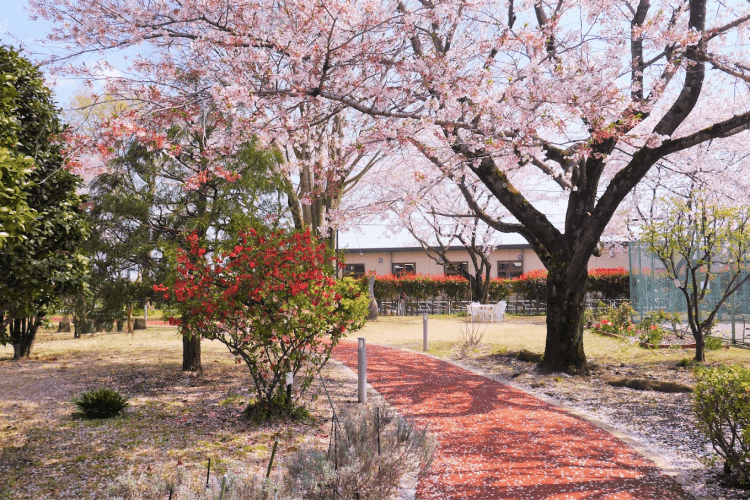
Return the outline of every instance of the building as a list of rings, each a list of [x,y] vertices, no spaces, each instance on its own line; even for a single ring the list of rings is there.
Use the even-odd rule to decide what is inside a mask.
[[[373,271],[379,275],[408,273],[428,275],[457,274],[452,270],[448,269],[428,256],[424,249],[420,247],[343,249],[345,260],[344,275],[361,276],[368,272]],[[529,243],[519,244],[497,245],[492,252],[490,259],[492,277],[501,277],[510,278],[519,276],[526,272],[545,269]],[[629,264],[627,255],[614,252],[606,252],[600,257],[592,256],[589,262],[589,269],[598,268],[615,268],[622,267],[627,269]],[[461,246],[451,246],[447,255],[450,262],[468,267],[473,272],[474,270],[468,252]]]

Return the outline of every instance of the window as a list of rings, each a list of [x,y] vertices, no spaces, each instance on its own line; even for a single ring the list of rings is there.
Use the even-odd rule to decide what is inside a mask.
[[[416,263],[392,263],[392,274],[397,275],[412,274],[416,274]]]
[[[497,266],[497,276],[500,278],[507,278],[505,279],[514,278],[523,275],[523,261],[519,260],[515,260],[513,261],[498,261]]]
[[[365,264],[345,264],[343,271],[343,276],[345,277],[350,276],[356,278],[364,276],[365,272]]]
[[[455,276],[460,275],[458,268],[468,272],[468,262],[453,262],[451,266],[448,265],[444,265],[444,274],[447,276]]]

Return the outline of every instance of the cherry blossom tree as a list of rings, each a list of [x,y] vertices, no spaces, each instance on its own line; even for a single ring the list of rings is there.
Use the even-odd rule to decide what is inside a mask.
[[[497,231],[486,225],[469,207],[454,183],[447,181],[441,172],[427,169],[425,173],[409,161],[407,156],[401,163],[414,169],[412,183],[399,183],[389,186],[388,194],[380,193],[381,202],[388,200],[389,211],[395,221],[393,225],[397,230],[405,229],[417,240],[431,259],[469,281],[472,299],[484,304],[488,301],[492,267],[489,256],[499,240]],[[482,209],[488,211],[494,202],[496,212],[501,210],[494,198],[476,184],[467,188]],[[469,261],[459,262],[452,251],[458,246],[464,250]]]
[[[315,236],[324,239],[331,253],[336,249],[336,228],[350,222],[352,217],[345,214],[360,213],[362,204],[342,204],[344,197],[368,175],[383,157],[381,151],[372,152],[368,146],[366,117],[348,116],[344,106],[336,103],[331,106],[300,106],[301,112],[312,125],[299,130],[289,130],[289,135],[283,143],[275,141],[285,154],[285,161],[278,166],[283,180],[280,187],[286,195],[295,228],[301,230],[309,228]]]
[[[334,102],[376,119],[372,137],[379,137],[386,151],[390,144],[409,145],[451,176],[476,214],[496,231],[520,234],[528,240],[548,270],[547,339],[543,364],[547,369],[588,372],[581,333],[588,259],[597,250],[603,231],[628,193],[661,160],[709,141],[744,133],[750,125],[746,101],[750,76],[747,46],[750,7],[707,0],[610,2],[562,1],[554,3],[487,0],[317,1],[298,0],[231,2],[226,0],[101,2],[32,0],[31,7],[58,26],[51,38],[72,44],[69,51],[55,63],[61,69],[78,56],[140,45],[133,67],[140,75],[170,75],[179,67],[189,67],[214,83],[208,91],[234,116],[233,126],[254,132],[263,141],[288,138],[288,130],[301,130],[315,124],[297,110],[309,103]],[[477,179],[510,214],[507,218],[483,211],[462,179]],[[539,208],[538,191],[548,191],[565,206],[564,222],[557,224]]]

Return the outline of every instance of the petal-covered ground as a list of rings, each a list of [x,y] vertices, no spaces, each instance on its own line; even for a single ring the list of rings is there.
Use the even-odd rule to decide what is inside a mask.
[[[413,352],[373,345],[367,345],[368,383],[402,414],[428,426],[439,442],[432,469],[419,481],[416,499],[525,499],[597,499],[670,500],[693,499],[673,480],[664,474],[653,464],[617,438],[596,426],[525,393],[442,361]],[[345,341],[335,348],[333,357],[357,371],[357,343]]]

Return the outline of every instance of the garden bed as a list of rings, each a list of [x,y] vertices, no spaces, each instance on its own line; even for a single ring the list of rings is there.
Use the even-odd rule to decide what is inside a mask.
[[[613,333],[593,330],[596,334],[620,339],[630,343],[636,343],[641,347],[655,349],[667,349],[676,348],[687,349],[694,348],[697,346],[693,340],[694,339],[682,338],[676,335],[665,335],[665,339],[666,341],[656,345],[638,340],[636,337],[615,334]]]

